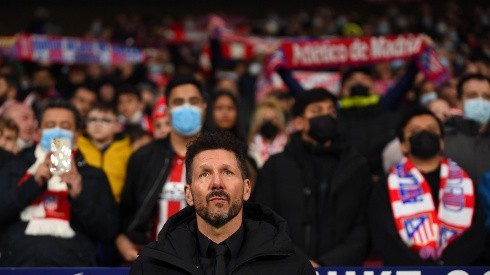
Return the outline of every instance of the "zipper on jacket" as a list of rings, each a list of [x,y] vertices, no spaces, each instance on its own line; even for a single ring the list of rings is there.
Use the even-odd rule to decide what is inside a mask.
[[[142,214],[142,213],[149,202],[150,199],[152,195],[156,190],[159,185],[159,181],[163,180],[163,177],[168,168],[168,166],[169,158],[165,158],[165,161],[162,169],[160,173],[154,182],[150,190],[147,194],[141,206],[135,216],[135,217],[128,227],[127,231],[131,231],[136,225],[139,221]]]

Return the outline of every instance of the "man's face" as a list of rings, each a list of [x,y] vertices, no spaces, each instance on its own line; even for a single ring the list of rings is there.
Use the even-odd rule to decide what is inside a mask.
[[[405,127],[403,131],[404,140],[401,144],[401,149],[404,154],[410,154],[410,139],[412,136],[425,130],[426,131],[433,133],[441,137],[441,132],[439,126],[435,118],[429,115],[420,115],[412,118]],[[440,139],[440,148],[443,149],[444,143],[442,139]]]
[[[483,80],[471,79],[472,80],[468,80],[463,86],[462,88],[463,92],[462,95],[462,99],[463,103],[466,100],[470,99],[481,98],[490,102],[490,85],[487,81]]]
[[[127,119],[131,119],[132,116],[139,111],[143,110],[143,105],[141,101],[138,99],[136,95],[130,94],[121,94],[118,98],[118,112],[122,115]]]
[[[33,141],[36,130],[36,121],[35,116],[33,110],[29,107],[23,104],[16,104],[9,107],[7,113],[6,117],[12,119],[17,125],[19,129],[19,138],[25,141]]]
[[[354,86],[359,84],[367,87],[371,94],[371,92],[373,85],[373,81],[371,77],[367,74],[362,72],[354,72],[344,83],[344,84],[341,89],[341,93],[340,96],[342,97],[346,97],[351,95],[351,88]]]
[[[310,129],[309,124],[309,120],[312,118],[325,115],[329,115],[336,118],[336,107],[334,103],[330,100],[325,100],[318,102],[314,102],[308,105],[305,109],[304,113],[300,116],[295,119],[295,126],[297,130],[301,130],[304,133],[308,133],[309,129]]]
[[[65,130],[68,130],[74,133],[76,132],[76,123],[75,118],[73,114],[70,110],[62,108],[51,108],[46,110],[43,116],[42,120],[40,124],[40,129],[42,130],[51,128],[58,127]]]
[[[235,218],[241,220],[243,201],[248,200],[251,193],[251,189],[250,180],[242,178],[242,174],[236,157],[232,152],[221,149],[203,151],[195,156],[192,165],[192,183],[185,188],[186,200],[189,205],[194,205],[199,219],[215,227],[220,227]]]
[[[167,100],[168,113],[171,119],[172,114],[172,110],[177,107],[187,104],[197,107],[201,109],[201,115],[203,120],[206,108],[206,104],[200,92],[197,87],[192,84],[183,84],[173,88]]]
[[[71,102],[79,112],[81,117],[86,117],[87,114],[89,110],[93,105],[96,102],[97,98],[95,92],[89,90],[85,88],[81,88],[77,89],[74,95],[71,100]]]
[[[87,116],[86,123],[86,130],[90,137],[95,140],[99,142],[103,142],[108,140],[112,140],[114,136],[119,130],[120,126],[117,120],[116,115],[111,112],[107,112],[95,109],[89,112]]]

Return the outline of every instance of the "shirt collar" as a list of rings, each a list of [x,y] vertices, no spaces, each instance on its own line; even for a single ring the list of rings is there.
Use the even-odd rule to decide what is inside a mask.
[[[236,258],[241,247],[244,237],[244,228],[243,223],[238,230],[234,233],[227,239],[221,243],[225,243],[228,247],[231,253],[231,258]],[[200,255],[207,255],[208,248],[210,244],[212,241],[198,230],[197,231],[197,235],[199,250]]]

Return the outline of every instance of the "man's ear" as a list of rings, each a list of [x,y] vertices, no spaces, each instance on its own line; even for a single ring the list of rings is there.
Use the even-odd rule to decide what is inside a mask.
[[[402,153],[402,154],[406,156],[408,153],[410,149],[409,146],[408,142],[406,142],[406,140],[402,142],[400,142],[400,149]]]
[[[248,201],[251,195],[251,183],[249,179],[245,179],[244,182],[243,199],[244,201]]]
[[[194,205],[193,198],[190,188],[190,186],[191,185],[187,184],[185,186],[185,197],[186,201],[189,206],[193,206]]]
[[[293,117],[292,124],[295,131],[302,131],[305,127],[305,120],[302,116],[298,116],[294,118]]]

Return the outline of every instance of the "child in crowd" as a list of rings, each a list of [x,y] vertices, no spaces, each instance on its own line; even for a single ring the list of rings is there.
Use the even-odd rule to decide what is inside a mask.
[[[153,110],[152,115],[152,126],[153,138],[157,139],[160,138],[164,138],[168,135],[171,130],[171,127],[169,117],[166,111],[166,101],[164,95],[157,100],[157,101]]]
[[[18,151],[17,143],[16,143],[19,133],[19,129],[15,122],[13,120],[9,119],[0,119],[0,148],[1,148],[15,155]]]
[[[78,139],[78,147],[84,156],[88,164],[101,169],[105,172],[109,180],[113,194],[117,202],[119,202],[121,193],[126,175],[126,168],[129,157],[132,151],[129,137],[126,136],[121,133],[121,126],[117,119],[117,114],[114,108],[108,105],[98,104],[89,110],[87,114],[85,134]]]
[[[149,117],[145,115],[144,110],[144,104],[141,95],[137,89],[131,86],[122,86],[119,90],[117,97],[117,109],[119,116],[118,115],[119,122],[123,124],[124,128],[128,125],[139,125],[145,130],[149,130],[150,126],[150,121]]]

